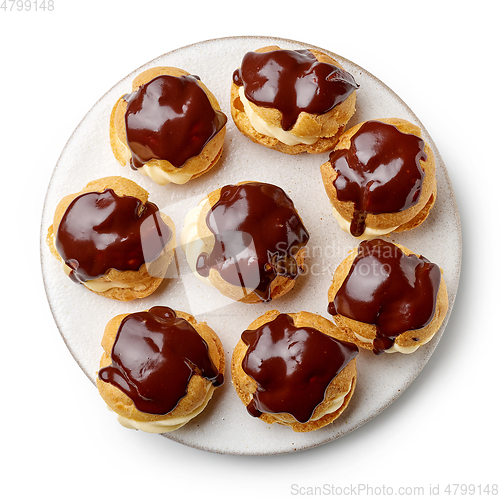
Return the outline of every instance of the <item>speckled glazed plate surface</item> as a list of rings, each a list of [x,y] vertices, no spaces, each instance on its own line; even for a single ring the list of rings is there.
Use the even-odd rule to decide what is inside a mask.
[[[327,293],[335,268],[357,244],[356,240],[339,229],[332,215],[330,204],[323,187],[319,166],[328,159],[328,154],[288,156],[255,144],[240,134],[230,117],[229,100],[231,77],[246,52],[268,45],[291,49],[316,48],[300,42],[264,37],[235,37],[206,41],[172,51],[146,64],[119,82],[96,103],[71,136],[56,166],[47,192],[41,227],[41,261],[47,296],[56,323],[70,351],[87,376],[94,382],[102,351],[100,343],[105,324],[116,315],[144,310],[156,305],[164,305],[193,314],[200,321],[205,321],[217,332],[225,347],[227,366],[241,333],[256,318],[268,310],[275,309],[285,313],[304,310],[330,318],[327,312]],[[177,271],[151,296],[145,299],[124,303],[101,297],[70,281],[44,242],[57,204],[65,194],[77,192],[91,180],[110,175],[120,175],[134,180],[149,191],[151,201],[174,220],[179,238],[186,212],[207,193],[224,185],[249,180],[269,182],[281,186],[292,199],[310,233],[309,254],[305,275],[299,279],[294,289],[282,298],[268,304],[247,305],[231,301],[205,285],[190,273],[183,251],[177,246]],[[432,341],[411,355],[388,354],[377,356],[363,350],[358,357],[358,383],[349,407],[334,423],[317,431],[302,434],[278,425],[268,425],[250,416],[232,388],[229,369],[226,369],[226,383],[217,391],[206,410],[184,427],[167,435],[171,439],[187,445],[213,452],[250,455],[286,453],[310,448],[336,439],[359,427],[379,414],[405,390],[426,364],[443,334],[458,288],[461,259],[461,233],[459,215],[448,174],[434,142],[416,116],[398,96],[379,80],[355,64],[325,49],[321,49],[334,57],[353,75],[360,87],[357,93],[356,113],[347,126],[369,119],[388,117],[404,118],[419,125],[435,154],[438,191],[436,204],[426,222],[412,231],[387,238],[409,248],[441,266],[449,293],[450,308],[443,325]],[[145,176],[119,165],[110,149],[108,131],[109,116],[116,99],[130,91],[133,78],[145,69],[159,65],[176,66],[200,77],[216,97],[229,119],[222,160],[212,171],[182,186],[175,185],[159,186]]]

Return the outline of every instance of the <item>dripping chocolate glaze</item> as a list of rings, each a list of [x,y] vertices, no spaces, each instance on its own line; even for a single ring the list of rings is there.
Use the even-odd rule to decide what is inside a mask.
[[[99,370],[99,379],[118,388],[130,398],[139,411],[151,414],[164,415],[175,409],[181,399],[186,395],[189,382],[193,375],[197,374],[212,382],[214,386],[220,386],[223,382],[223,374],[218,372],[209,356],[208,346],[204,340],[185,319],[177,318],[175,311],[167,307],[155,306],[148,311],[129,314],[120,324],[111,354],[112,364]]]
[[[331,64],[318,61],[310,50],[276,50],[264,53],[248,52],[243,58],[241,67],[233,73],[233,82],[239,86],[244,86],[245,94],[248,100],[259,106],[277,109],[282,113],[282,128],[287,131],[292,128],[301,112],[320,115],[326,113],[342,102],[346,100],[353,91],[359,87],[352,76],[345,71]]]
[[[337,340],[313,328],[307,327],[295,327],[292,318],[285,314],[280,314],[272,321],[255,330],[243,331],[241,338],[248,348],[242,363],[243,370],[257,382],[257,389],[247,409],[251,416],[258,417],[263,413],[288,413],[301,423],[309,421],[316,407],[324,400],[326,391],[330,383],[358,353],[358,349],[355,345]]]
[[[421,169],[420,160],[425,161],[427,157],[424,151],[425,141],[416,135],[400,132],[396,126],[377,121],[369,121],[364,123],[351,139],[350,149],[341,149],[331,153],[329,162],[338,174],[333,183],[340,201],[350,201],[354,203],[354,213],[350,229],[351,234],[358,237],[364,233],[366,214],[394,213],[405,210],[416,204],[419,200],[425,174]]]
[[[295,279],[300,273],[295,257],[300,248],[306,245],[309,235],[294,207],[293,203],[281,188],[267,183],[252,182],[240,185],[229,185],[222,188],[219,201],[209,210],[206,219],[206,224],[215,237],[215,245],[210,255],[204,252],[199,256],[196,266],[198,273],[204,277],[208,276],[211,268],[216,269],[224,280],[233,285],[252,290],[263,301],[270,301],[271,283],[278,275]]]
[[[155,261],[172,237],[172,232],[162,219],[156,205],[147,201],[145,205],[137,198],[130,196],[119,196],[111,189],[107,189],[102,192],[88,192],[76,197],[67,208],[60,222],[55,239],[56,250],[68,267],[72,269],[70,276],[75,282],[83,282],[101,277],[110,269],[122,271],[131,270],[136,271],[145,263]]]
[[[177,77],[166,75],[162,75],[141,86],[139,90],[123,97],[128,102],[125,118],[127,141],[132,154],[131,165],[133,169],[139,168],[152,159],[166,160],[179,169],[192,157],[199,155],[205,146],[226,124],[227,119],[223,112],[214,110],[205,92],[197,83],[198,77],[190,75]]]
[[[435,312],[437,295],[441,278],[441,273],[438,265],[431,263],[424,257],[415,255],[405,255],[395,244],[379,239],[362,242],[358,247],[358,253],[345,280],[328,308],[329,313],[333,315],[339,314],[357,321],[376,326],[376,338],[373,343],[374,351],[378,354],[392,347],[397,336],[405,331],[423,328],[432,320]]]

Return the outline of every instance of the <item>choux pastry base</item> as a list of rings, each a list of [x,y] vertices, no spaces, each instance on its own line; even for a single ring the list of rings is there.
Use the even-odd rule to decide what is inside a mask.
[[[144,264],[136,271],[129,270],[121,271],[112,268],[104,275],[92,281],[101,284],[114,284],[111,288],[104,291],[96,291],[86,286],[90,291],[101,296],[121,301],[128,301],[149,296],[157,289],[162,282],[168,268],[174,257],[175,247],[175,227],[172,219],[159,211],[162,219],[172,232],[172,237],[163,250],[160,256],[153,262]],[[67,208],[75,198],[84,193],[91,192],[102,192],[107,189],[112,189],[118,196],[132,196],[145,203],[149,200],[147,191],[132,181],[122,177],[114,176],[106,177],[89,182],[80,192],[67,195],[61,200],[56,208],[52,225],[49,227],[46,240],[52,254],[62,262],[62,260],[55,247],[55,237],[60,222]]]
[[[207,143],[199,155],[189,159],[182,168],[176,167],[166,160],[152,159],[146,163],[146,167],[155,167],[166,173],[174,175],[171,181],[174,182],[175,175],[189,176],[189,180],[197,178],[212,169],[217,163],[221,157],[226,130],[226,125]],[[132,157],[127,141],[125,122],[125,115],[127,108],[127,103],[121,96],[113,107],[110,118],[109,131],[111,148],[115,157],[122,166],[129,165]],[[180,76],[190,75],[187,71],[172,67],[154,67],[141,73],[133,80],[132,87],[134,93],[141,86],[161,75]],[[220,105],[215,97],[202,81],[198,80],[198,84],[205,92],[213,108],[220,111]],[[185,179],[175,181],[175,183],[186,183]],[[168,183],[163,181],[161,185]]]
[[[421,346],[430,341],[439,329],[446,315],[448,308],[448,296],[445,280],[441,278],[436,300],[435,312],[431,321],[424,327],[419,329],[402,332],[394,341],[395,351],[408,349],[408,353],[411,353]],[[364,349],[374,351],[373,345],[373,341],[376,337],[377,330],[375,325],[363,323],[341,315],[337,314],[333,316],[334,323],[338,326],[335,337],[341,340],[351,342]],[[328,301],[332,302],[347,276],[356,257],[357,253],[356,249],[351,251],[348,257],[343,260],[334,273],[332,283],[328,291]],[[393,243],[406,255],[415,254],[401,245]],[[359,337],[365,338],[370,341],[362,341]]]
[[[233,82],[231,88],[230,103],[232,116],[235,124],[241,133],[256,143],[283,153],[293,155],[305,152],[317,154],[332,150],[335,146],[347,123],[355,111],[356,92],[354,92],[343,102],[339,104],[325,114],[317,115],[302,112],[290,132],[299,137],[303,136],[308,137],[315,136],[320,138],[313,144],[304,144],[288,145],[275,138],[258,132],[252,125],[246,113],[239,95],[239,87]],[[269,125],[281,128],[282,113],[276,109],[260,107],[249,101],[249,105],[254,112]],[[310,49],[318,61],[332,64],[341,69],[342,65],[329,56],[315,49]],[[281,49],[277,46],[268,46],[254,51],[262,53]]]
[[[111,384],[96,378],[97,387],[101,396],[107,404],[108,408],[117,414],[120,422],[124,419],[126,424],[128,420],[141,423],[154,423],[150,425],[138,425],[144,431],[155,433],[167,432],[184,425],[180,424],[169,429],[168,420],[189,418],[193,414],[197,415],[199,411],[203,410],[213,393],[213,386],[211,382],[196,373],[190,380],[187,389],[187,395],[181,399],[176,407],[170,413],[163,415],[148,414],[138,410],[131,399],[123,392]],[[225,367],[225,357],[222,344],[216,333],[205,322],[197,322],[194,317],[181,311],[175,311],[178,317],[186,320],[207,343],[210,357],[214,365],[220,373],[224,373]],[[100,362],[100,368],[106,367],[112,364],[111,354],[117,333],[121,323],[128,314],[121,314],[111,319],[105,328],[101,344],[104,350]]]
[[[435,173],[435,160],[433,152],[426,142],[424,151],[427,156],[427,161],[420,161],[421,167],[425,174],[419,200],[415,205],[403,211],[395,213],[367,214],[365,222],[367,229],[386,231],[392,229],[384,234],[403,232],[417,227],[426,219],[435,203],[437,194],[437,189]],[[326,192],[333,207],[343,219],[350,223],[354,213],[354,203],[350,201],[346,202],[338,200],[336,188],[333,184],[337,177],[337,173],[329,161],[321,165],[321,174]],[[396,126],[402,132],[423,137],[419,127],[405,120],[396,118],[385,118],[375,120]],[[334,150],[349,149],[351,143],[351,139],[362,126],[364,122],[347,130],[341,137]]]
[[[315,409],[310,420],[305,423],[298,422],[292,415],[284,413],[262,413],[258,418],[264,422],[270,424],[278,423],[278,424],[291,427],[295,432],[307,432],[316,430],[329,424],[338,418],[347,407],[353,395],[357,379],[356,360],[354,357],[330,383],[325,393],[325,398]],[[242,369],[242,362],[248,348],[240,338],[234,350],[231,363],[231,371],[233,384],[239,397],[246,407],[252,401],[253,395],[257,389],[257,383]],[[309,327],[314,328],[332,337],[338,337],[337,328],[332,322],[318,315],[303,311],[287,314],[293,319],[295,327]],[[281,312],[272,309],[253,321],[247,329],[254,330],[269,322],[273,321]],[[347,393],[341,406],[333,412],[328,413],[328,409],[339,395]]]

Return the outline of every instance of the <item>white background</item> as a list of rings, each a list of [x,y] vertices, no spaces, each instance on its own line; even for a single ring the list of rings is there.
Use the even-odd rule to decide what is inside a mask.
[[[335,487],[365,486],[376,487],[424,487],[425,493],[439,485],[442,494],[447,484],[470,484],[481,485],[499,483],[498,364],[498,249],[497,222],[499,182],[498,26],[495,2],[394,1],[316,2],[176,2],[153,0],[91,0],[83,1],[55,0],[53,12],[0,12],[0,167],[3,174],[2,268],[1,385],[1,491],[9,491],[5,497],[171,497],[173,492],[188,496],[288,497],[313,492],[331,496]],[[447,329],[428,365],[403,395],[379,416],[356,431],[332,443],[301,453],[267,457],[244,457],[213,454],[183,446],[162,437],[126,430],[119,426],[64,345],[50,313],[42,283],[39,254],[40,220],[45,192],[59,154],[82,117],[110,87],[140,65],[172,49],[203,40],[238,35],[267,35],[302,41],[335,52],[365,68],[391,87],[414,111],[433,138],[448,169],[459,206],[463,233],[463,266],[458,296]]]

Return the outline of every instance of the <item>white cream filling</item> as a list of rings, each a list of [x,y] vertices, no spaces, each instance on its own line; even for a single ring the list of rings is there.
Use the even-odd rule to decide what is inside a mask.
[[[364,233],[360,236],[356,237],[356,239],[365,240],[371,239],[383,235],[387,234],[392,232],[400,226],[397,226],[385,229],[376,229],[366,226]],[[336,209],[332,206],[332,211],[333,215],[341,229],[346,232],[350,234],[350,221],[345,220]]]
[[[385,351],[387,353],[395,353],[397,352],[405,354],[410,354],[414,352],[421,346],[427,343],[432,339],[434,335],[433,335],[427,339],[422,343],[419,345],[406,347],[400,346],[395,343],[394,344],[391,348]]]
[[[169,183],[173,183],[179,185],[187,183],[194,175],[182,172],[182,170],[177,171],[173,172],[166,172],[157,166],[151,166],[146,164],[138,169],[142,174],[148,176],[156,183],[163,186]]]
[[[114,288],[122,288],[120,289],[128,288],[128,289],[132,288],[137,291],[142,291],[147,287],[143,284],[130,284],[122,283],[114,281],[110,281],[104,282],[98,279],[93,279],[81,283],[86,287],[92,291],[102,293]],[[63,262],[62,261],[63,272],[68,276],[71,274],[72,269]],[[55,234],[52,235],[53,246],[55,249]]]
[[[312,421],[319,419],[325,415],[330,414],[338,410],[343,404],[346,396],[350,393],[352,386],[352,381],[351,383],[348,390],[348,391],[339,395],[333,400],[331,404],[321,417],[312,419]]]
[[[418,345],[405,347],[404,346],[400,346],[395,343],[393,345],[390,349],[386,350],[385,349],[385,353],[395,353],[397,352],[405,354],[410,354],[414,352],[421,346],[427,343],[432,339],[433,335],[427,339],[422,343]],[[369,339],[365,338],[358,334],[353,331],[354,335],[361,341],[373,345],[373,339]]]
[[[186,259],[191,270],[197,277],[205,283],[211,286],[212,285],[208,278],[201,276],[196,269],[196,264],[200,254],[206,251],[204,241],[199,236],[197,229],[198,223],[198,219],[202,211],[209,202],[208,198],[205,198],[195,207],[189,210],[185,218],[183,228],[180,239],[181,246],[186,256]]]
[[[93,291],[102,293],[114,288],[132,288],[137,291],[143,290],[147,287],[143,284],[138,285],[119,283],[114,281],[104,282],[96,280],[91,280],[83,283],[84,286]]]
[[[373,339],[368,339],[360,335],[353,331],[352,331],[353,333],[359,341],[366,343],[374,344],[373,343]]]
[[[91,290],[97,292],[105,292],[113,288],[133,288],[138,291],[145,289],[145,284],[140,284],[138,285],[121,283],[114,281],[103,282],[97,279],[93,279],[81,283],[86,287]],[[62,264],[64,273],[69,276],[72,270],[72,269],[63,262]]]
[[[202,404],[186,416],[166,419],[162,421],[153,421],[149,422],[141,421],[137,421],[117,415],[117,419],[120,424],[126,428],[140,430],[149,433],[165,433],[173,431],[183,426],[203,411],[208,404],[214,392],[215,386],[211,386]]]
[[[244,93],[244,87],[242,86],[238,89],[240,99],[243,105],[246,114],[252,126],[257,132],[270,137],[278,139],[281,142],[290,146],[301,144],[311,145],[318,141],[320,137],[316,136],[299,136],[286,131],[279,127],[266,123],[251,107]]]

